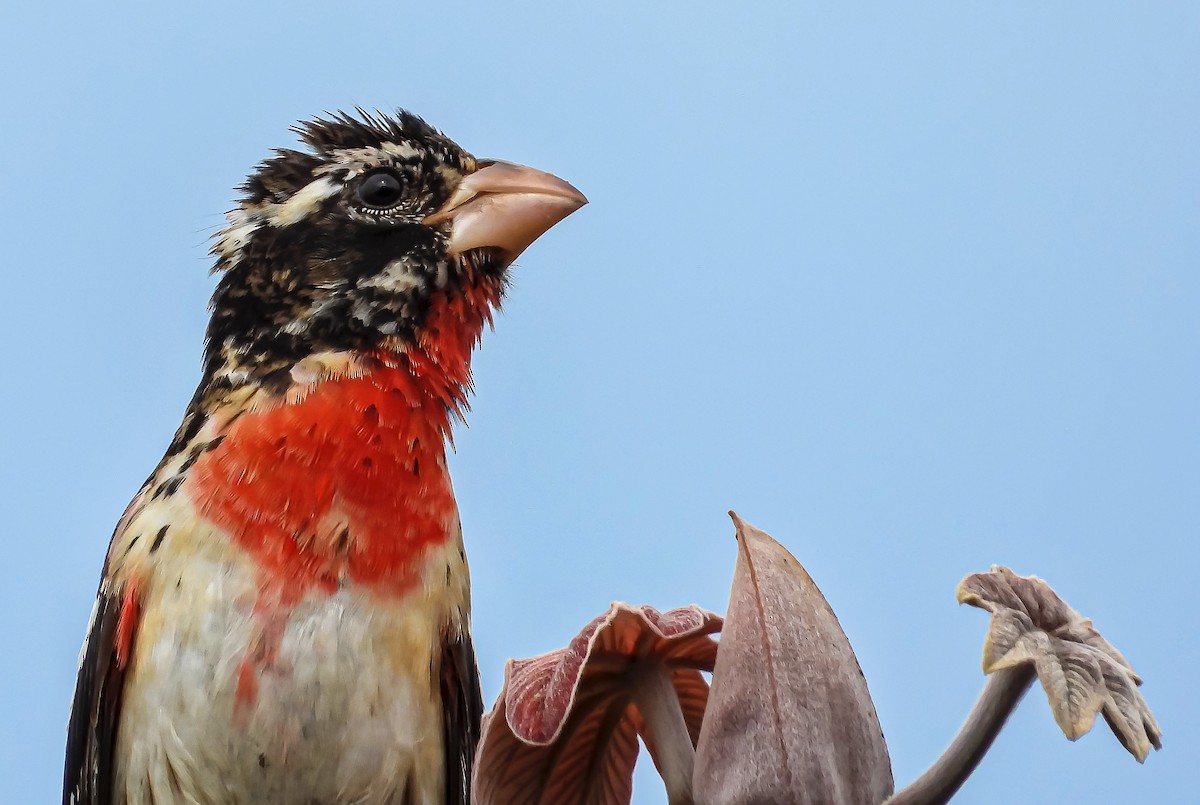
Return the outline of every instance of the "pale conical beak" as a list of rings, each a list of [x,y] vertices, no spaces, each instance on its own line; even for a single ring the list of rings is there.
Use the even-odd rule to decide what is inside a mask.
[[[548,173],[516,164],[498,161],[484,161],[477,170],[462,179],[451,198],[437,211],[423,219],[426,224],[450,223],[448,246],[450,254],[458,254],[471,249],[486,247],[499,249],[509,264],[543,233],[587,202],[586,197],[570,184]]]

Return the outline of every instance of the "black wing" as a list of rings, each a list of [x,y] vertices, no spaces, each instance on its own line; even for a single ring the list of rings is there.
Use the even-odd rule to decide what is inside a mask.
[[[122,597],[101,584],[81,656],[67,736],[63,805],[110,805],[113,801],[113,759],[124,678],[124,663],[118,662],[116,642],[122,607]]]
[[[446,805],[469,805],[471,776],[475,752],[480,736],[480,724],[483,708],[478,671],[470,635],[464,628],[464,633],[456,636],[447,636],[443,645],[440,679],[443,713],[443,731],[446,783]]]

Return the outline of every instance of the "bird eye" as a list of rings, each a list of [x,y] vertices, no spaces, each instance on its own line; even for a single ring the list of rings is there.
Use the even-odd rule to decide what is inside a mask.
[[[357,199],[366,207],[378,210],[385,210],[395,206],[403,198],[404,184],[402,180],[394,171],[385,169],[374,172],[366,176],[360,184],[357,191]]]

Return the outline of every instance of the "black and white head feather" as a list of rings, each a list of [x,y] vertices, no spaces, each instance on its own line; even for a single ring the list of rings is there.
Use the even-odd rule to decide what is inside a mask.
[[[227,215],[228,224],[217,236],[212,250],[221,278],[213,298],[205,361],[206,379],[235,385],[283,371],[314,352],[373,348],[386,339],[411,339],[419,331],[434,293],[453,293],[464,281],[503,281],[504,263],[484,249],[453,256],[447,252],[447,230],[423,221],[447,201],[462,178],[476,169],[476,159],[419,117],[402,111],[390,116],[359,110],[356,115],[339,113],[300,124],[293,129],[309,150],[280,149],[258,166],[243,186],[240,204]]]

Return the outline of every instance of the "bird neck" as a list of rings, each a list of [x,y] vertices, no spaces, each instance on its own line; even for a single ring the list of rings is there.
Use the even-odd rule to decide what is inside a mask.
[[[219,527],[282,588],[282,598],[297,600],[309,589],[331,592],[349,582],[399,594],[419,581],[425,555],[458,535],[458,514],[444,458],[453,419],[463,416],[470,387],[470,357],[494,304],[489,298],[462,294],[432,307],[419,341],[398,350],[379,350],[357,356],[352,369],[292,387],[272,406],[252,406],[229,419],[219,443],[199,456],[189,475],[187,488],[202,517]]]
[[[488,282],[468,287],[466,291],[450,296],[440,293],[434,296],[424,325],[413,344],[403,345],[392,351],[377,351],[375,356],[387,367],[398,366],[406,370],[414,379],[413,394],[426,402],[441,406],[453,417],[461,419],[467,408],[467,399],[471,389],[471,356],[480,339],[485,325],[491,325],[493,312],[498,307],[502,288],[498,283]],[[449,433],[447,418],[447,438]]]

